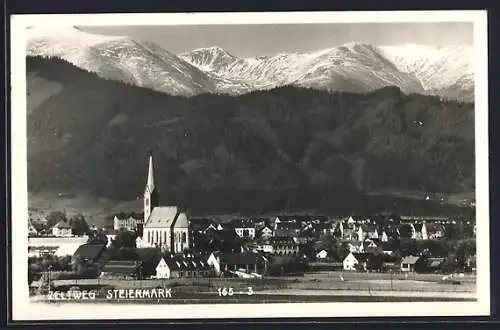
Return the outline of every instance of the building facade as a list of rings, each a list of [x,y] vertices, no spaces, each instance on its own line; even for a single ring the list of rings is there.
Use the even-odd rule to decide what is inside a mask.
[[[148,177],[144,194],[144,213],[145,221],[143,230],[142,243],[144,246],[155,247],[159,247],[166,251],[174,253],[181,253],[191,246],[191,240],[189,227],[189,223],[186,213],[182,211],[176,206],[158,206],[158,195],[155,187],[153,171],[153,160],[150,155],[149,164]]]

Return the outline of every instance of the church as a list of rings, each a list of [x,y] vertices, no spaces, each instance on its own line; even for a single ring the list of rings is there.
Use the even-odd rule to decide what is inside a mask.
[[[153,159],[150,155],[148,174],[144,195],[144,220],[143,235],[139,245],[142,247],[159,247],[163,250],[173,253],[181,253],[190,247],[191,243],[191,239],[189,231],[189,223],[186,213],[182,211],[176,206],[159,206],[159,200],[157,190],[155,186],[153,168]]]

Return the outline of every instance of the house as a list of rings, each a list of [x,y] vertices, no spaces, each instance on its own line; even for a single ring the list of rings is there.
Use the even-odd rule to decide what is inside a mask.
[[[33,224],[31,220],[28,220],[28,235],[31,236],[36,236],[38,233],[38,231]]]
[[[103,266],[100,275],[101,278],[116,279],[137,279],[142,277],[141,274],[142,262],[134,260],[110,260]]]
[[[184,255],[178,255],[166,254],[161,259],[155,269],[157,279],[183,278],[188,277],[205,277],[210,276],[213,272],[212,268],[204,257],[191,255],[192,254]]]
[[[258,252],[269,253],[269,254],[274,252],[273,246],[268,238],[265,240],[261,240],[257,242],[252,245],[252,249],[254,252]]]
[[[359,269],[367,270],[367,263],[369,259],[369,258],[373,256],[373,254],[369,253],[356,253],[350,252],[343,261],[343,269],[347,271],[353,271]]]
[[[263,239],[268,239],[273,236],[273,231],[270,226],[265,225],[265,226],[258,231],[258,236]]]
[[[323,249],[324,250],[322,250],[317,253],[316,254],[316,259],[320,260],[324,260],[328,257],[328,253],[327,251]]]
[[[251,239],[255,238],[256,234],[256,230],[252,222],[243,220],[235,220],[237,221],[233,221],[233,224],[237,235],[243,238],[249,238]]]
[[[103,244],[84,244],[78,247],[78,248],[73,255],[73,258],[80,258],[84,261],[92,263],[98,261],[103,255],[106,249],[105,245]]]
[[[362,252],[364,247],[363,248],[363,244],[361,244],[357,245],[352,243],[348,243],[348,250],[351,252]]]
[[[273,253],[276,254],[280,255],[293,254],[298,254],[299,252],[299,245],[296,240],[295,240],[291,237],[275,237],[271,238],[271,244],[273,248]]]
[[[123,214],[118,214],[120,215],[115,215],[113,221],[114,226],[113,227],[115,231],[118,231],[124,229],[128,231],[135,231],[138,229],[138,225],[143,223],[143,219],[139,216],[134,214],[127,215]]]
[[[199,234],[204,234],[209,230],[216,230],[216,224],[210,219],[204,218],[201,218],[197,219],[190,219],[190,229],[194,232],[201,233]]]
[[[414,272],[417,264],[420,261],[421,257],[417,256],[413,256],[409,255],[411,256],[404,257],[401,262],[401,271],[404,272]]]
[[[382,233],[380,237],[380,241],[383,242],[388,242],[388,236],[386,232],[384,231],[386,230],[382,231]]]
[[[114,233],[110,234],[106,234],[107,239],[107,243],[106,247],[107,247],[111,246],[112,242],[116,239],[116,234]],[[136,242],[137,243],[137,239]],[[139,245],[135,245],[137,246]]]
[[[210,255],[207,261],[209,265],[213,268],[218,276],[225,275],[234,271],[241,269],[245,270],[246,273],[252,273],[266,272],[268,259],[258,253],[229,253],[215,252]]]
[[[150,155],[148,175],[144,196],[144,216],[145,222],[143,228],[143,232],[142,241],[147,245],[151,247],[157,246],[174,253],[180,253],[187,249],[191,246],[190,227],[186,213],[182,211],[176,206],[158,206],[158,196],[154,181],[153,168],[153,159]]]
[[[312,231],[316,234],[321,235],[330,235],[334,233],[335,229],[335,227],[330,223],[324,222],[321,222],[317,223],[312,223],[311,226]]]
[[[426,240],[428,239],[428,235],[427,228],[425,222],[421,222],[423,223],[419,223],[411,224],[412,232],[412,238],[418,240]]]
[[[360,245],[360,252],[373,253],[377,254],[382,253],[383,249],[382,248],[377,246],[377,245],[373,240],[367,239],[361,244]]]
[[[72,229],[70,225],[65,222],[61,220],[52,228],[52,232],[53,236],[60,237],[68,237],[72,236]]]

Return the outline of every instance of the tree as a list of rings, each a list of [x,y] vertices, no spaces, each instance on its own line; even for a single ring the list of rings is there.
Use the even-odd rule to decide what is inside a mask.
[[[123,247],[124,248],[135,248],[136,246],[136,239],[137,237],[135,233],[130,231],[124,230],[120,230],[111,244],[113,248],[115,248],[119,249]]]
[[[408,224],[404,224],[399,227],[400,238],[411,238],[413,234],[413,230],[411,226]]]
[[[368,258],[367,263],[367,270],[381,270],[384,260],[383,256],[379,254],[378,254]]]
[[[103,244],[107,246],[108,244],[108,238],[106,234],[101,230],[97,230],[99,231],[90,231],[89,233],[89,237],[87,241],[88,244]]]
[[[73,234],[79,236],[87,234],[90,232],[89,226],[85,220],[84,216],[80,213],[73,217],[69,220],[69,224],[71,225]]]
[[[280,257],[276,257],[272,259],[267,269],[268,275],[275,276],[281,276],[289,274],[303,274],[307,269],[307,264],[304,259],[296,256],[282,256]]]
[[[65,214],[61,212],[57,211],[53,211],[46,216],[47,222],[48,227],[51,228],[59,222],[61,221],[66,222],[67,222],[67,218]]]
[[[74,272],[78,274],[82,273],[87,267],[88,266],[85,260],[79,255],[76,255],[72,258],[71,263],[71,267]]]
[[[456,271],[458,267],[457,257],[455,254],[451,254],[447,256],[442,266],[442,271],[445,273],[452,273]]]

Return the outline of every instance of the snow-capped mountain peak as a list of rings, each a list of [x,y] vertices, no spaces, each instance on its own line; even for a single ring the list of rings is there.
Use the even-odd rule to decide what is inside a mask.
[[[55,56],[62,58],[81,68],[94,72],[105,78],[118,80],[172,94],[190,96],[202,93],[219,93],[240,94],[261,89],[268,89],[286,85],[361,93],[388,86],[396,86],[406,93],[424,93],[445,96],[470,98],[473,94],[474,80],[473,54],[471,46],[435,46],[408,44],[388,46],[377,46],[357,41],[315,51],[298,53],[284,52],[273,55],[240,58],[217,46],[200,48],[176,56],[159,46],[149,42],[141,42],[125,36],[108,36],[90,33],[74,27],[33,27],[27,29],[28,40],[27,55]]]
[[[199,48],[184,54],[179,55],[180,58],[190,63],[195,66],[204,71],[216,71],[226,67],[235,61],[239,60],[239,58],[231,54],[223,48],[216,46],[211,46],[213,47]]]
[[[473,63],[473,50],[471,46],[463,45],[438,46],[430,45],[404,44],[406,45],[386,46],[380,47],[384,55],[396,65],[400,71],[413,74],[419,79],[426,90],[436,90],[446,88],[465,78],[473,83],[474,68]]]

